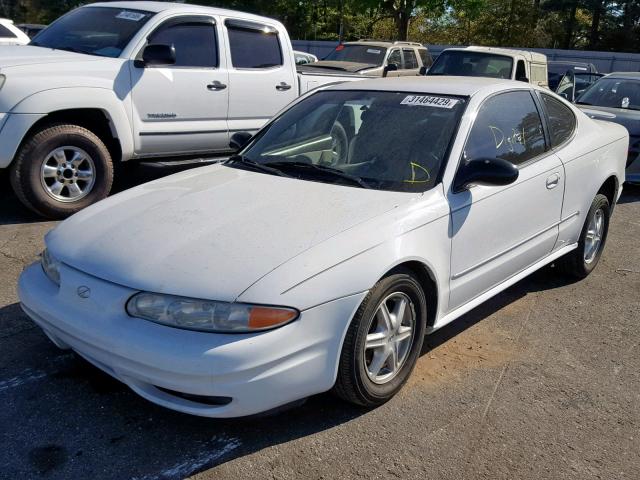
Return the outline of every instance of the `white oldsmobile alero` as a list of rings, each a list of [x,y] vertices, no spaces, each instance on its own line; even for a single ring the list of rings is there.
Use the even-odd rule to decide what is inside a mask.
[[[47,235],[41,262],[29,266],[20,277],[19,294],[24,310],[59,347],[72,349],[152,402],[183,412],[210,417],[242,416],[269,410],[330,389],[346,400],[367,406],[380,405],[399,391],[417,362],[424,337],[551,261],[565,273],[584,278],[597,264],[606,240],[611,212],[621,192],[628,146],[627,130],[615,124],[594,121],[552,92],[521,82],[477,78],[435,77],[371,80],[335,86],[309,94],[288,107],[250,140],[248,134],[236,134],[233,143],[249,142],[227,163],[187,171],[128,190],[90,207],[63,222]]]

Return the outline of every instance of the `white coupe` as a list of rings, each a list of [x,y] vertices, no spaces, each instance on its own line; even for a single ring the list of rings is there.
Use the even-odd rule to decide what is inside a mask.
[[[364,406],[376,406],[390,399],[405,383],[419,357],[425,334],[435,331],[551,261],[568,274],[584,278],[596,266],[605,244],[610,216],[624,181],[629,136],[622,126],[593,120],[550,91],[510,80],[453,77],[403,78],[351,82],[311,93],[292,104],[255,135],[236,133],[231,142],[243,148],[226,163],[183,172],[118,194],[71,217],[48,234],[41,262],[29,266],[20,277],[19,294],[24,310],[60,348],[70,348],[150,401],[182,412],[211,417],[242,416],[273,409],[331,389],[342,398]]]

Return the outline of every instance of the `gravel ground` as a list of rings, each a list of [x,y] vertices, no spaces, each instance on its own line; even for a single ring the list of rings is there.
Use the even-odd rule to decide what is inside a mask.
[[[14,288],[20,271],[42,248],[42,237],[55,223],[40,221],[17,204],[4,177],[0,179],[0,401],[0,478],[178,479],[191,476],[198,479],[398,478],[443,479],[639,479],[640,471],[640,189],[629,186],[613,217],[607,249],[596,271],[585,281],[569,284],[549,268],[531,276],[427,339],[425,350],[410,381],[396,398],[374,411],[353,408],[326,394],[310,398],[304,406],[271,417],[221,421],[187,416],[154,406],[71,354],[57,350],[20,310]],[[167,169],[137,169],[133,183],[165,174]]]

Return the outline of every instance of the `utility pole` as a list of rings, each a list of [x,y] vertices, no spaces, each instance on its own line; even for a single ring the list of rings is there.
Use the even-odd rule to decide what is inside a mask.
[[[344,33],[344,0],[340,0],[340,6],[339,33],[339,41],[340,45],[343,41]]]

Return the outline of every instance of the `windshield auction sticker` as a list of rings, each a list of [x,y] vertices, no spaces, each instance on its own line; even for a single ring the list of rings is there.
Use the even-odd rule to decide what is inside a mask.
[[[459,103],[459,100],[450,98],[443,97],[429,96],[421,96],[409,95],[402,100],[401,105],[422,106],[426,106],[451,109],[452,108]]]
[[[145,14],[137,12],[127,11],[121,11],[117,16],[116,14],[116,18],[134,21],[139,21],[145,17]]]

